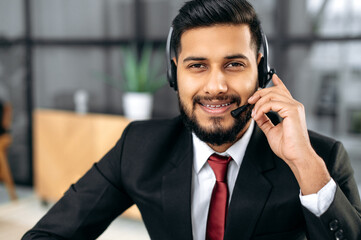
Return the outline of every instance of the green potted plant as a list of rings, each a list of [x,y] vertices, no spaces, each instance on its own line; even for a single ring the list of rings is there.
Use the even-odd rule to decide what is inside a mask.
[[[166,82],[165,74],[161,72],[162,67],[164,63],[162,60],[162,54],[153,53],[153,47],[150,45],[145,45],[142,50],[139,57],[138,56],[135,46],[132,46],[128,48],[122,48],[123,58],[124,56],[124,62],[121,67],[121,69],[123,80],[123,85],[120,86],[119,81],[115,81],[109,78],[106,78],[109,84],[117,87],[121,87],[124,92],[122,101],[125,116],[130,119],[135,120],[150,119],[153,106],[153,98],[154,92],[164,85]]]

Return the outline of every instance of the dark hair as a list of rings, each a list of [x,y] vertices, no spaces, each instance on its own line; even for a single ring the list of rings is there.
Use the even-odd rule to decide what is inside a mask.
[[[249,25],[252,41],[256,47],[257,53],[259,52],[262,41],[262,37],[260,27],[260,22],[256,13],[252,5],[245,0],[192,0],[185,3],[179,11],[178,15],[175,17],[172,23],[173,29],[171,45],[177,57],[180,50],[180,40],[181,36],[185,31],[199,27],[204,27],[219,24],[231,24],[236,25],[241,24],[245,24]]]

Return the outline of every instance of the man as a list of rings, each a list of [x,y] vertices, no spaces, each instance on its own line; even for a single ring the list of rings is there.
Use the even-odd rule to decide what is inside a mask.
[[[71,186],[64,196],[35,227],[26,234],[23,239],[93,239],[102,233],[112,220],[133,204],[137,204],[151,239],[355,239],[361,239],[360,199],[346,152],[339,142],[307,131],[303,106],[293,98],[278,76],[273,76],[274,87],[259,89],[258,66],[263,60],[259,51],[261,44],[261,32],[258,19],[251,5],[244,0],[199,0],[186,3],[173,22],[172,46],[175,50],[173,84],[179,98],[181,117],[169,120],[134,122],[127,127],[118,143],[75,184]],[[271,111],[278,113],[282,121],[277,124],[272,122],[266,114]],[[231,111],[245,105],[245,109],[238,118],[231,117]]]

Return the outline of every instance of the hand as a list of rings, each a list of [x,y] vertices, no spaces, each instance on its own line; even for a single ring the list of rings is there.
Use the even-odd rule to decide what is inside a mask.
[[[277,75],[273,75],[272,80],[275,86],[259,90],[247,101],[251,104],[255,104],[252,114],[253,119],[265,134],[272,150],[276,155],[282,159],[289,165],[300,185],[303,194],[316,192],[324,186],[330,179],[327,169],[322,159],[315,152],[311,145],[308,134],[305,116],[304,106],[293,98],[286,87]],[[277,112],[283,118],[282,122],[275,126],[265,114],[271,111]]]
[[[252,114],[253,118],[266,136],[273,152],[282,159],[288,162],[291,161],[295,161],[306,152],[312,149],[309,139],[307,129],[304,109],[303,105],[294,99],[293,98],[288,90],[278,76],[274,75],[272,79],[274,86],[269,88],[262,89],[256,92],[248,101],[251,104],[255,104]],[[283,119],[281,123],[275,126],[265,114],[272,110],[272,111],[277,112]]]

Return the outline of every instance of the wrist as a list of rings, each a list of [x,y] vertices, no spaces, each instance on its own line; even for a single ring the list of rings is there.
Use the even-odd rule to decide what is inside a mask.
[[[297,180],[303,195],[313,194],[316,193],[326,185],[330,181],[331,177],[323,160],[315,153],[313,154],[308,154],[304,155],[304,158],[292,161],[289,165]]]

